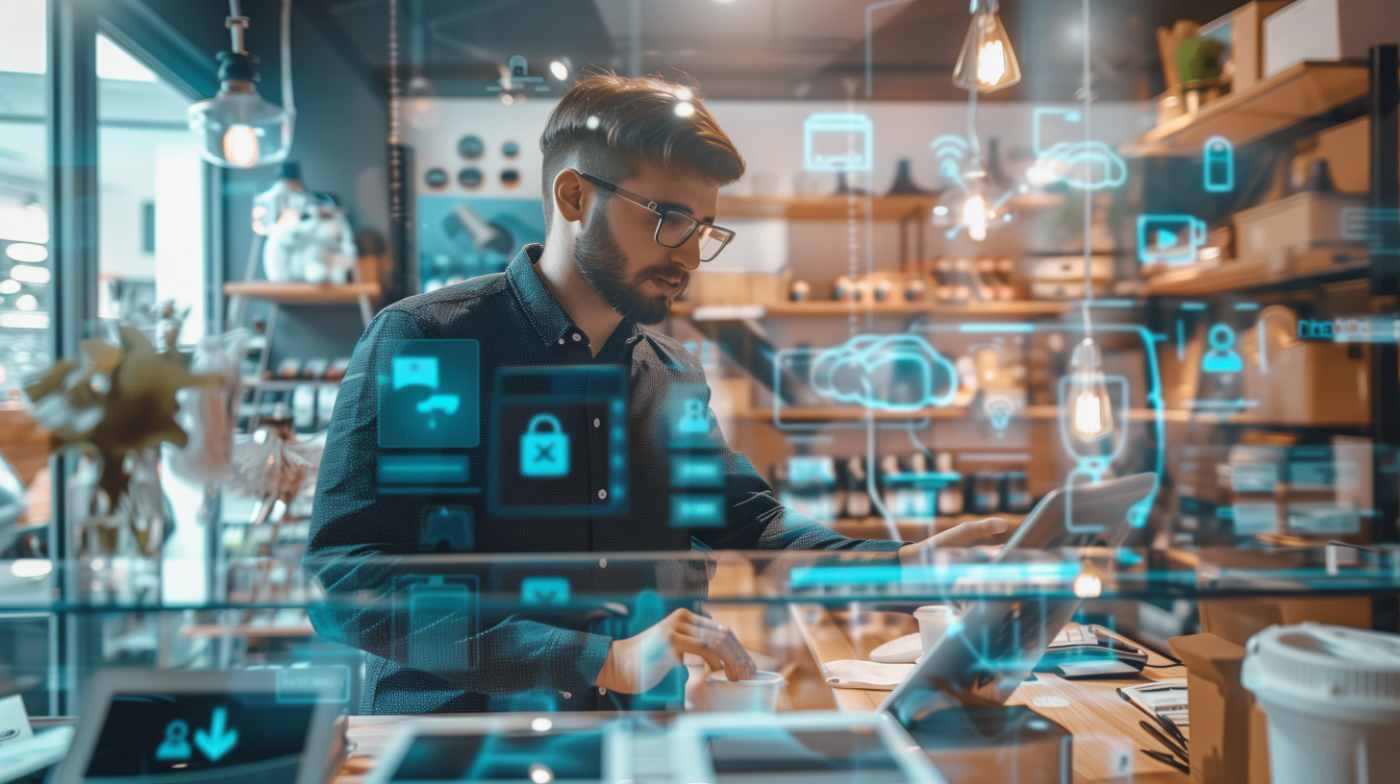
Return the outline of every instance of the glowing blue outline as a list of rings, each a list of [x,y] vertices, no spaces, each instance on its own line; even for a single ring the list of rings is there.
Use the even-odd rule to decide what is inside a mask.
[[[1152,411],[1152,421],[1148,425],[1152,439],[1154,484],[1143,500],[1132,508],[1128,519],[1134,528],[1141,528],[1146,524],[1147,516],[1161,489],[1165,468],[1166,431],[1165,422],[1165,407],[1155,339],[1152,332],[1139,325],[1115,323],[1093,324],[1092,331],[1097,334],[1132,333],[1137,335],[1143,344],[1148,371],[1144,399],[1147,410]],[[938,325],[924,322],[910,326],[910,331],[925,333],[952,332],[968,333],[973,332],[982,333],[994,331],[986,327],[1000,326],[1013,333],[1058,332],[1084,332],[1087,328],[1081,323],[1062,323],[1040,324],[1033,322],[1018,322],[1000,325],[990,324],[972,324]]]
[[[811,172],[826,172],[847,173],[870,172],[873,168],[873,143],[874,129],[873,122],[868,114],[849,112],[812,113],[806,117],[803,124],[804,154],[804,170]],[[822,162],[814,158],[813,143],[813,134],[819,131],[843,132],[849,135],[864,134],[864,143],[861,158],[857,163],[844,162],[840,163]],[[842,128],[822,128],[822,123],[843,124]]]
[[[948,405],[955,399],[958,388],[958,373],[956,366],[926,340],[907,332],[856,335],[839,345],[819,349],[805,348],[784,348],[775,353],[773,365],[773,423],[779,429],[820,429],[824,424],[814,427],[783,423],[784,393],[783,372],[794,356],[810,357],[810,371],[805,381],[821,398],[832,401],[832,407],[851,406],[870,411],[882,411],[917,415],[929,409]],[[832,373],[850,361],[865,366],[865,358],[877,357],[885,353],[896,359],[917,358],[925,363],[923,369],[924,389],[936,391],[932,363],[936,363],[948,374],[950,382],[944,394],[924,395],[914,403],[898,403],[876,400],[868,394],[840,392],[818,378],[818,374],[831,375],[822,368],[828,365]],[[864,423],[852,423],[857,427]]]
[[[1196,261],[1197,253],[1206,240],[1207,226],[1204,221],[1193,215],[1181,213],[1141,213],[1137,219],[1137,250],[1140,264],[1160,263],[1170,265],[1185,265]],[[1165,222],[1186,222],[1186,230],[1190,231],[1185,247],[1190,250],[1168,255],[1148,252],[1152,244],[1147,242],[1146,231],[1152,221]]]
[[[1235,187],[1235,162],[1234,147],[1230,140],[1220,135],[1214,135],[1205,140],[1202,146],[1202,173],[1203,187],[1206,192],[1219,194],[1232,192]],[[1224,183],[1216,183],[1211,176],[1211,169],[1212,153],[1209,147],[1218,143],[1224,145],[1225,175]]]
[[[629,388],[627,379],[618,365],[594,366],[513,366],[498,368],[495,374],[491,416],[491,440],[488,460],[487,505],[489,514],[500,517],[531,518],[598,516],[610,517],[627,513],[629,493],[611,491],[608,500],[590,504],[547,506],[504,503],[500,487],[503,479],[502,462],[502,418],[499,411],[503,405],[568,406],[595,402],[606,393],[597,390],[614,385],[618,391],[607,395],[614,434],[609,440],[609,485],[615,488],[618,481],[627,482],[628,458],[625,406]],[[594,400],[575,390],[556,391],[550,394],[505,394],[505,381],[511,376],[534,376],[559,377],[562,370],[567,374],[593,377],[587,385]]]

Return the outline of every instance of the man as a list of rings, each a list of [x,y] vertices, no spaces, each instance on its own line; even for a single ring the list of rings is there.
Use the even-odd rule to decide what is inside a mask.
[[[698,360],[655,329],[702,263],[715,257],[734,235],[714,222],[719,187],[742,176],[744,161],[702,102],[685,89],[659,80],[602,75],[581,80],[559,101],[541,137],[546,243],[524,248],[504,271],[393,304],[380,313],[359,341],[338,399],[319,476],[307,564],[334,597],[391,589],[384,559],[423,551],[420,522],[435,498],[380,494],[375,487],[377,402],[386,362],[403,340],[475,339],[479,353],[479,394],[481,423],[497,440],[467,451],[471,467],[489,464],[504,487],[486,487],[488,499],[512,492],[560,509],[560,514],[507,519],[477,494],[456,500],[472,510],[474,553],[684,551],[694,548],[886,551],[908,563],[935,546],[972,544],[1005,530],[1001,520],[978,521],[917,544],[853,540],[788,516],[748,460],[728,449],[708,413],[708,389]],[[399,638],[422,630],[372,610],[317,613],[318,629],[372,653],[365,704],[373,712],[465,711],[510,707],[509,695],[545,692],[564,710],[629,705],[619,695],[646,694],[666,684],[687,652],[736,679],[751,675],[755,666],[731,632],[715,621],[683,606],[664,614],[655,577],[598,569],[570,577],[599,591],[630,587],[651,600],[635,604],[626,619],[484,612],[435,645],[432,666],[404,656]],[[566,433],[570,458],[548,482],[532,477],[507,448],[536,430],[505,422],[502,380],[521,367],[546,368],[552,379],[572,378],[579,368],[615,367],[626,381],[626,478],[599,479],[623,461],[601,445],[625,432],[583,410],[550,415],[540,460],[557,460]],[[669,442],[677,392],[698,396],[687,412],[700,414],[702,446],[723,463],[725,518],[717,525],[692,526],[672,518],[665,472],[675,445]]]

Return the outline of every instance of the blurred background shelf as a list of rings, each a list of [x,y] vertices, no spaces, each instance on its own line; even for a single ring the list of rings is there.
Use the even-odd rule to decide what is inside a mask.
[[[1344,256],[1346,260],[1339,263],[1337,252],[1319,251],[1297,256],[1286,271],[1280,272],[1271,262],[1262,259],[1232,260],[1207,265],[1201,264],[1185,266],[1167,271],[1148,279],[1144,292],[1149,296],[1183,297],[1196,296],[1204,297],[1264,290],[1281,290],[1365,277],[1370,271],[1370,260]]]
[[[671,310],[673,316],[701,320],[742,318],[787,317],[834,317],[866,314],[900,316],[997,317],[1058,316],[1070,309],[1072,303],[1061,301],[1028,301],[1016,300],[967,303],[943,303],[928,301],[871,303],[831,301],[787,302],[769,304],[725,305],[708,305],[683,302],[675,303]]]
[[[1168,121],[1146,133],[1124,151],[1137,155],[1199,154],[1205,141],[1215,135],[1225,136],[1239,147],[1308,120],[1333,124],[1364,115],[1369,86],[1367,69],[1364,63],[1306,61],[1290,67],[1250,89],[1209,103],[1198,112]]]
[[[242,297],[288,305],[352,304],[363,298],[377,299],[381,294],[378,284],[363,283],[341,284],[277,283],[265,281],[242,281],[225,283],[223,291],[228,297]]]

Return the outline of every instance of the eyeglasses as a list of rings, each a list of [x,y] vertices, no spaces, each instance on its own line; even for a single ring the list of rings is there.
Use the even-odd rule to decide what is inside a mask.
[[[658,220],[653,239],[662,247],[679,248],[699,232],[700,261],[708,262],[714,259],[729,243],[736,236],[734,231],[699,220],[687,212],[662,206],[657,202],[602,179],[580,171],[579,176],[589,182],[657,215]]]

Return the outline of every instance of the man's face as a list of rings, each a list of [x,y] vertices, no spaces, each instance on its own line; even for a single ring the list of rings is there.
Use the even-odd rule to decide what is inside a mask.
[[[623,197],[597,189],[604,198],[589,215],[575,245],[575,261],[581,273],[614,309],[639,323],[652,324],[665,319],[671,303],[686,289],[690,276],[699,266],[699,240],[695,235],[678,248],[666,248],[654,240],[658,216]],[[689,213],[702,221],[714,219],[719,186],[696,175],[668,171],[646,163],[640,165],[634,176],[614,184],[657,202],[660,209],[671,208]]]

